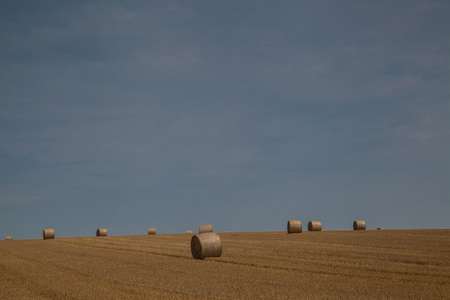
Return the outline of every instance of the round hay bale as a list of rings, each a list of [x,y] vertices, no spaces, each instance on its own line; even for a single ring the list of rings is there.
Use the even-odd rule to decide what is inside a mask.
[[[193,231],[191,230],[186,230],[186,234],[193,234]]]
[[[356,230],[366,230],[366,222],[363,220],[355,220],[353,223],[353,229]]]
[[[11,236],[7,236],[6,235],[5,240],[13,240],[13,237]]]
[[[199,234],[207,233],[212,232],[214,232],[213,227],[213,225],[203,225],[199,226]]]
[[[213,232],[207,232],[209,233],[204,233],[193,236],[191,240],[191,251],[194,259],[204,259],[208,257],[220,257],[222,253],[222,245],[221,240],[218,234]]]
[[[382,228],[378,227],[377,230],[384,230],[386,229]]]
[[[43,238],[44,240],[49,239],[54,239],[55,237],[55,230],[53,229],[44,229],[43,232]]]
[[[101,228],[102,229],[97,229],[96,234],[96,236],[107,236],[107,229]]]
[[[148,235],[155,235],[156,233],[156,228],[148,228]]]
[[[320,221],[309,221],[308,226],[308,231],[321,231],[322,229],[322,225]]]
[[[287,227],[287,232],[290,233],[301,233],[302,231],[302,224],[301,220],[288,220]]]

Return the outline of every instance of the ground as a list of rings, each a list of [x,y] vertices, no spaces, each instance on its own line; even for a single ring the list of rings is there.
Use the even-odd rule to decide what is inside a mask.
[[[190,250],[191,234],[174,234],[135,236],[86,237],[26,240],[0,241],[0,299],[157,299],[315,299],[319,298],[366,299],[450,299],[450,229],[422,230],[383,230],[306,232],[295,234],[283,232],[261,232],[219,233],[223,246],[222,257],[193,260]]]

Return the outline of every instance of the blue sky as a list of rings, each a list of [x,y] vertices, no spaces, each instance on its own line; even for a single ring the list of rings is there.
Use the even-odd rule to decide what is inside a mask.
[[[57,237],[93,236],[97,228],[107,228],[110,235],[146,234],[147,227],[156,227],[158,233],[180,233],[213,223],[216,231],[266,231],[285,230],[288,219],[321,220],[324,230],[351,229],[353,220],[365,219],[369,228],[450,228],[450,37],[450,3],[445,1],[75,1],[1,1],[0,6],[0,236],[12,235],[16,238],[41,238],[43,228],[55,228]]]

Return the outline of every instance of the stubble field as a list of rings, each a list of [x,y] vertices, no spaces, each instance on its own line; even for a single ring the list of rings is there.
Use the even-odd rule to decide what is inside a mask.
[[[257,298],[274,299],[315,299],[320,298],[347,299],[351,298],[366,299],[450,299],[450,230],[388,230],[304,232],[300,234],[289,234],[282,232],[219,233],[223,246],[223,255],[219,258],[208,258],[202,261],[193,259],[190,250],[191,234],[177,234],[134,236],[89,237],[59,238],[52,240],[24,240],[0,241],[0,299],[141,299],[253,299]]]

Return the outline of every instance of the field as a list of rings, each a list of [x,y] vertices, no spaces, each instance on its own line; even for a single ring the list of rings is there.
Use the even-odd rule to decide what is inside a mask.
[[[300,234],[288,234],[281,232],[219,233],[223,244],[223,255],[219,258],[208,258],[204,260],[194,260],[190,252],[190,234],[171,234],[159,235],[57,238],[53,240],[26,240],[0,241],[0,299],[72,299],[134,299],[138,298],[157,299],[315,299],[320,298],[399,299],[450,299],[450,230],[385,230],[304,232]]]

